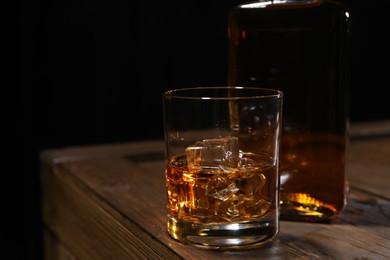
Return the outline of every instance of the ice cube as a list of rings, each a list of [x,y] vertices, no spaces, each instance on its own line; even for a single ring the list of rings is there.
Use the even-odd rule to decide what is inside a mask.
[[[259,199],[261,200],[253,200],[246,202],[245,207],[245,211],[248,216],[253,218],[257,218],[264,215],[269,208],[271,207],[272,203],[263,199]]]
[[[194,144],[185,149],[189,170],[198,170],[206,168],[219,168],[219,166],[223,165],[231,167],[236,167],[239,160],[238,138],[234,137],[228,137],[224,138],[210,139],[205,139]]]
[[[229,200],[225,200],[227,201],[216,201],[215,207],[214,210],[214,214],[222,219],[229,221],[233,221],[238,219],[240,216],[240,209],[237,204],[237,201]]]
[[[239,189],[236,187],[235,183],[230,180],[227,176],[223,175],[216,175],[208,181],[205,194],[208,196],[210,196],[218,199],[224,201],[228,199],[234,195]]]
[[[244,196],[251,197],[257,193],[265,184],[265,180],[266,180],[265,176],[262,174],[256,174],[258,175],[253,175],[249,177],[245,178],[237,179],[236,182],[236,187],[240,189],[240,194],[243,194]]]

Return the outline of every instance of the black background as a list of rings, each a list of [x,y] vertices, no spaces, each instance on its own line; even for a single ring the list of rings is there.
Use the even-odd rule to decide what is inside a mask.
[[[11,174],[13,184],[18,183],[20,188],[4,205],[4,212],[11,212],[2,223],[2,243],[16,259],[43,259],[41,234],[39,168],[39,152],[44,149],[88,144],[124,142],[135,140],[163,138],[161,96],[163,91],[174,88],[201,85],[225,85],[227,69],[227,43],[226,22],[228,9],[242,1],[221,0],[137,1],[48,0],[44,1],[20,1],[20,54],[21,114],[20,126],[23,150],[22,159],[22,176],[17,172]],[[342,1],[349,9],[352,17],[351,38],[351,69],[350,118],[352,122],[390,118],[389,100],[382,92],[390,87],[388,80],[390,44],[388,39],[389,25],[387,14],[389,5],[385,0],[355,1]]]

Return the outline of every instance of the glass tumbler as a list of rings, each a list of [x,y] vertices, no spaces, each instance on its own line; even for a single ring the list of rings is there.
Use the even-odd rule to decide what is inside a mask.
[[[202,248],[218,250],[254,248],[272,240],[279,232],[279,151],[281,127],[283,94],[280,90],[262,88],[244,87],[216,86],[175,89],[163,92],[163,106],[165,141],[165,169],[167,204],[167,229],[170,236],[180,242]]]

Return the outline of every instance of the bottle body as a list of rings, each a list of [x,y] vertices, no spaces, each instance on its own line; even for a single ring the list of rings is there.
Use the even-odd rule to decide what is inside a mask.
[[[254,86],[278,89],[284,91],[283,128],[280,155],[280,195],[281,219],[302,221],[327,222],[331,220],[345,207],[348,188],[346,174],[346,160],[348,141],[348,103],[347,55],[348,13],[343,6],[333,1],[277,1],[282,3],[259,2],[238,6],[231,10],[228,21],[229,51],[228,85]]]

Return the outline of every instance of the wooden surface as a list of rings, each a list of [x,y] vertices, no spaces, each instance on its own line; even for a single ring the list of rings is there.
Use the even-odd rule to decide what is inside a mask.
[[[43,151],[41,155],[42,161],[42,187],[43,219],[45,226],[45,254],[48,259],[213,259],[390,259],[390,121],[355,124],[351,129],[351,140],[348,161],[348,177],[351,186],[349,194],[347,208],[330,224],[324,224],[281,221],[279,234],[273,242],[255,250],[218,252],[198,249],[174,241],[167,235],[165,217],[165,187],[163,158],[164,146],[162,140],[152,141],[78,147]]]

